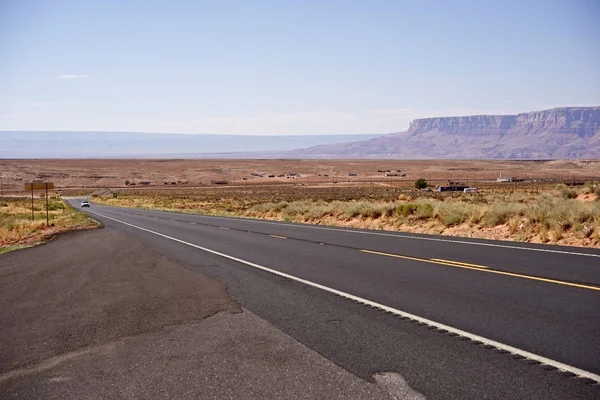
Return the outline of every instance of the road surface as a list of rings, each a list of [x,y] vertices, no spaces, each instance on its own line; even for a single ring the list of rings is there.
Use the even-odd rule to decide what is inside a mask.
[[[392,374],[378,374],[375,382],[368,382],[354,375],[300,343],[238,304],[227,294],[225,285],[198,272],[188,270],[179,263],[112,229],[73,232],[39,246],[0,255],[0,396],[2,400],[166,399],[308,399],[321,398],[345,400],[382,399],[423,400],[422,396],[410,388],[400,376]]]
[[[600,398],[600,250],[501,242],[328,227],[110,207],[93,204],[85,212],[105,225],[137,240],[197,271],[217,279],[227,285],[229,294],[244,307],[357,376],[372,382],[374,373],[391,371],[400,373],[414,389],[430,398],[480,399],[485,398]]]

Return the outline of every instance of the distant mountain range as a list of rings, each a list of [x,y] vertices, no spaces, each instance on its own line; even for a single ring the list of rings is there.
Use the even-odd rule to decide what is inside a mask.
[[[362,141],[338,144],[314,146],[297,152],[299,157],[316,158],[396,158],[400,159],[435,158],[487,159],[500,158],[600,158],[600,107],[564,107],[515,115],[481,115],[458,117],[448,117],[417,119],[410,124],[408,131],[391,134]]]
[[[568,107],[511,115],[482,115],[417,119],[411,122],[408,131],[381,135],[311,135],[277,136],[216,135],[204,134],[195,135],[122,132],[24,132],[0,131],[0,158],[101,158],[105,157],[166,158],[216,157],[227,158],[384,158],[407,159],[445,158],[466,159],[497,159],[600,158],[600,106],[594,107]]]
[[[294,149],[327,144],[359,141],[381,136],[368,134],[358,135],[304,135],[282,136],[187,134],[166,134],[123,132],[40,132],[0,131],[0,158],[85,158],[130,157],[135,158],[152,157],[204,157],[211,156],[240,158],[255,157],[277,157],[286,155]]]

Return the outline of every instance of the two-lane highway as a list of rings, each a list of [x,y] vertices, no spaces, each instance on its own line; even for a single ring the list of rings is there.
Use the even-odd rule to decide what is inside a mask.
[[[427,382],[420,380],[434,369],[441,382],[431,383],[432,393],[446,392],[445,398],[496,398],[510,393],[510,388],[499,389],[489,383],[473,384],[477,376],[495,376],[495,382],[520,380],[523,387],[514,399],[528,392],[528,398],[592,398],[600,393],[597,384],[585,385],[580,382],[600,382],[600,251],[595,250],[371,231],[242,219],[204,216],[93,205],[88,214],[110,228],[119,230],[192,267],[219,278],[229,285],[234,298],[289,334],[359,375],[385,370],[397,370],[427,394]],[[447,332],[458,339],[438,339],[426,328]],[[359,312],[349,300],[372,306]],[[336,323],[338,339],[327,337]],[[455,365],[443,365],[453,353]],[[289,296],[295,297],[293,304],[284,306]],[[392,343],[392,336],[401,337],[401,343]],[[474,368],[477,363],[479,371],[457,372]],[[526,363],[542,363],[543,368]],[[413,320],[424,327],[411,325]],[[359,317],[361,322],[348,323]],[[335,316],[331,307],[338,308]]]

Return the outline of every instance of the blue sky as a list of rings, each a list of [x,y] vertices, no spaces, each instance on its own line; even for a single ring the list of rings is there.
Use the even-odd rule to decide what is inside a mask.
[[[422,1],[402,0],[208,1],[96,0],[50,1],[0,0],[0,130],[96,130],[183,133],[280,134],[388,133],[404,130],[413,118],[484,113],[515,113],[561,106],[600,105],[600,4],[597,0],[545,1],[524,0]]]

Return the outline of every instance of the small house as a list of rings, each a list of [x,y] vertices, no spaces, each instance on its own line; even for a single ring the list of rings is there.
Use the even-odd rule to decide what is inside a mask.
[[[502,174],[501,173],[497,179],[497,182],[512,182],[512,177],[508,176],[502,176]]]

